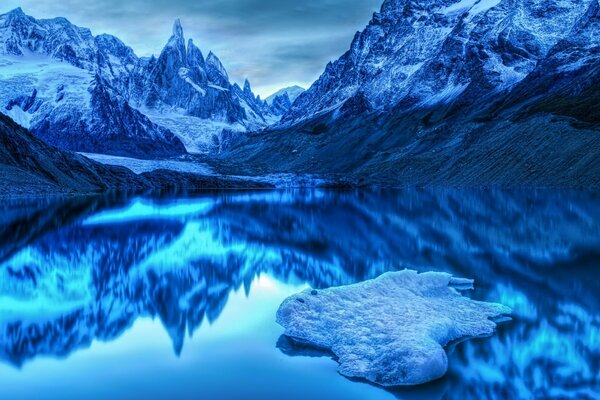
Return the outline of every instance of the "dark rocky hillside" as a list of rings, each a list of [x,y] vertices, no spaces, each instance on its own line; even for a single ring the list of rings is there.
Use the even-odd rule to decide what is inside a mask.
[[[86,194],[106,191],[111,189],[133,191],[156,189],[184,189],[264,187],[269,185],[240,179],[211,176],[207,177],[162,170],[137,175],[123,167],[106,166],[80,155],[60,150],[45,143],[30,132],[16,124],[9,118],[0,113],[0,196],[13,195],[76,194]]]

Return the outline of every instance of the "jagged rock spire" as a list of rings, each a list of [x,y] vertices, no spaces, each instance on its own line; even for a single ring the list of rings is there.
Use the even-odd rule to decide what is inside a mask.
[[[170,49],[174,49],[180,58],[181,62],[185,63],[186,53],[185,41],[183,31],[180,20],[176,19],[173,25],[173,33],[162,53],[170,53],[173,51]]]
[[[248,79],[245,79],[243,91],[246,93],[252,93],[251,85]]]
[[[180,19],[176,19],[174,22],[173,27],[173,37],[182,38],[184,37],[183,30]]]
[[[201,51],[194,43],[192,39],[189,38],[187,48],[187,60],[190,67],[196,67],[198,66],[203,67],[204,63],[205,63],[203,55]]]
[[[206,59],[206,64],[207,64],[213,68],[220,75],[227,81],[229,81],[229,77],[227,72],[225,68],[218,57],[211,51],[208,55]]]

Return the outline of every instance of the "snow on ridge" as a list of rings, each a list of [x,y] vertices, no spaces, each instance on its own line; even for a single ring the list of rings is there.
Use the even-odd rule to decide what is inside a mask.
[[[470,10],[470,14],[474,14],[473,15],[481,13],[486,11],[500,4],[501,0],[479,0]]]
[[[230,90],[215,84],[209,83],[207,86],[216,90],[222,91],[226,92]]]
[[[452,14],[472,8],[478,0],[462,0],[457,3],[452,4],[440,10],[441,13],[447,15],[448,15]]]
[[[179,77],[189,84],[199,93],[203,96],[206,96],[206,91],[194,82],[193,81],[189,76],[189,69],[183,67],[179,69],[178,73]]]
[[[462,0],[457,3],[448,6],[440,10],[440,13],[447,15],[455,14],[460,12],[464,12],[468,10],[470,15],[475,15],[486,11],[498,5],[502,0]]]

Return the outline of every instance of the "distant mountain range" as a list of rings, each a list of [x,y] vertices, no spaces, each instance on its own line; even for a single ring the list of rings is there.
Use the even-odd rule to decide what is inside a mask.
[[[272,104],[275,100],[283,95],[287,95],[288,99],[293,103],[299,95],[306,91],[305,89],[299,86],[295,85],[293,86],[281,89],[275,93],[267,97],[265,100],[268,104]]]
[[[261,129],[277,121],[291,105],[285,95],[279,96],[269,104],[253,93],[247,80],[243,89],[230,82],[226,69],[216,55],[211,52],[205,57],[191,39],[186,43],[180,21],[175,22],[172,36],[158,57],[140,58],[118,38],[108,35],[93,36],[89,29],[77,27],[63,18],[40,20],[28,16],[19,8],[0,16],[0,106],[3,112],[47,142],[63,149],[147,158],[183,154],[187,151],[206,152],[218,146],[223,130],[227,133]]]

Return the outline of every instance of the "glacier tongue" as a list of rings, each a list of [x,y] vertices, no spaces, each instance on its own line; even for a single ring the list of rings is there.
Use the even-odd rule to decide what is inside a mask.
[[[307,290],[284,300],[277,313],[277,322],[285,328],[285,334],[293,339],[319,348],[331,350],[339,359],[339,372],[346,377],[364,379],[383,386],[418,385],[441,377],[447,372],[448,360],[443,346],[458,339],[492,335],[497,325],[490,319],[501,317],[512,312],[509,308],[499,304],[474,301],[461,295],[458,291],[469,287],[471,281],[453,278],[450,274],[433,272],[420,274],[415,271],[406,270],[384,274],[376,279],[353,285],[322,290]]]

